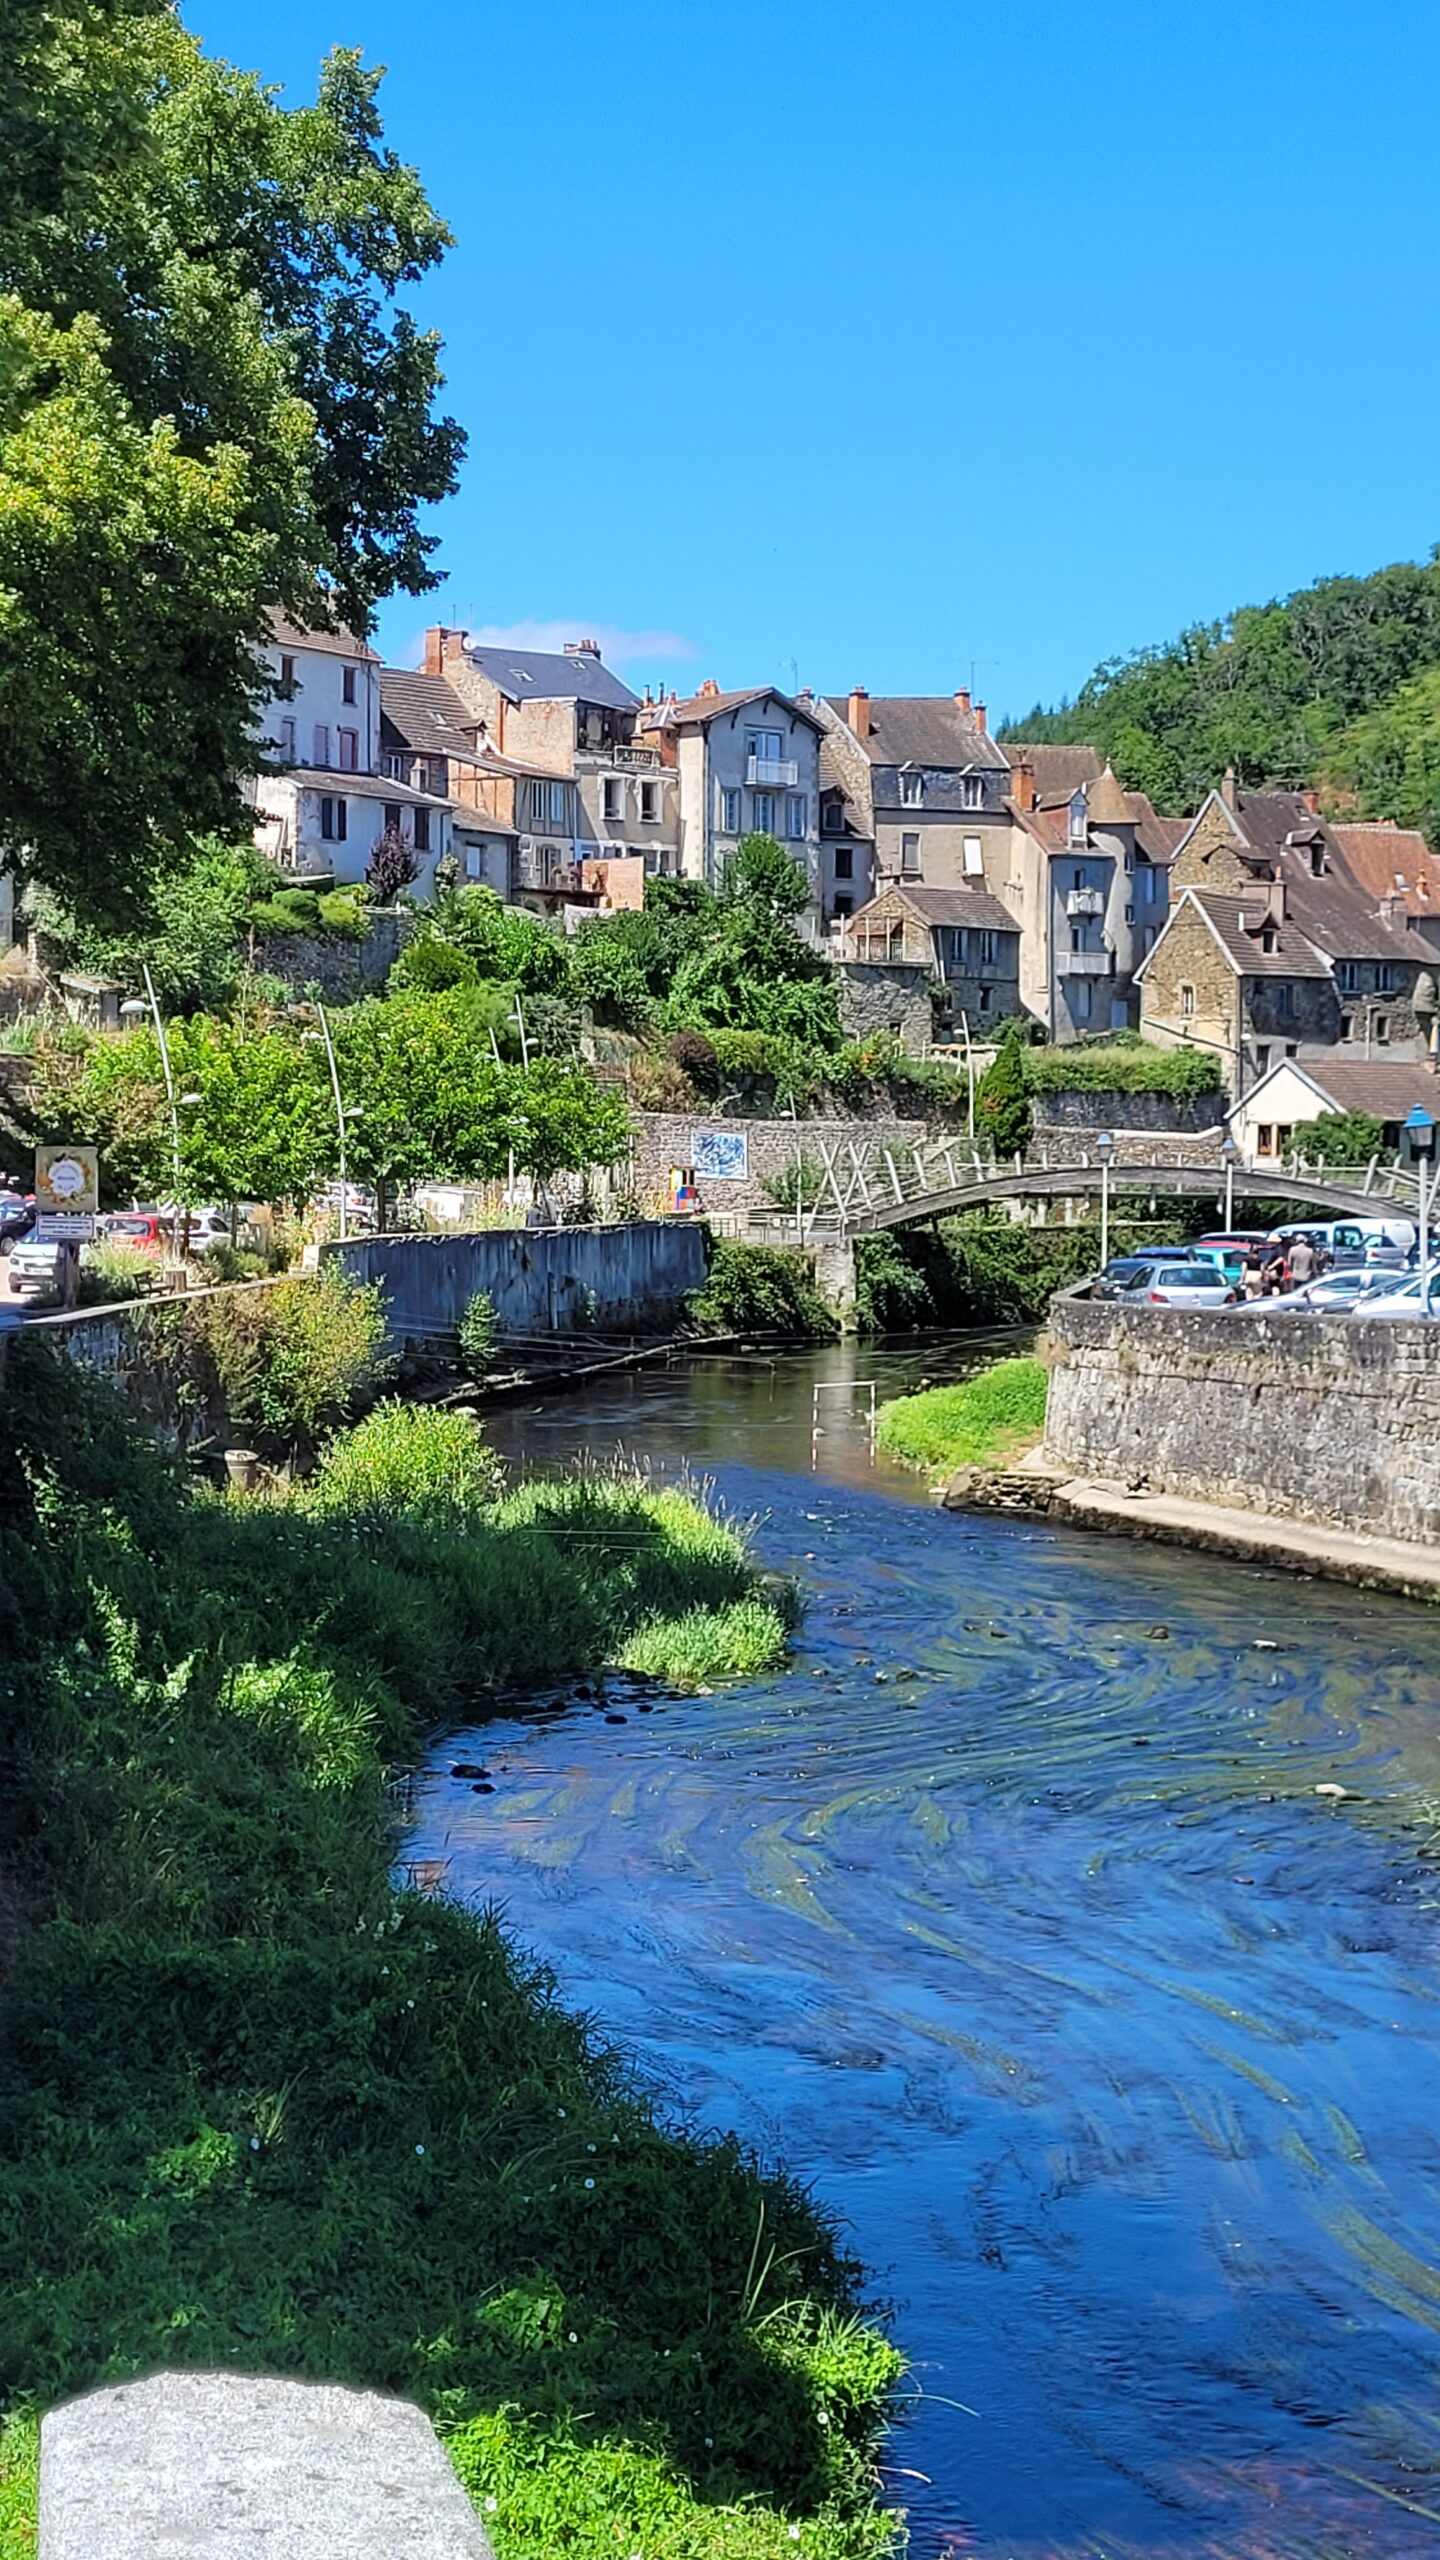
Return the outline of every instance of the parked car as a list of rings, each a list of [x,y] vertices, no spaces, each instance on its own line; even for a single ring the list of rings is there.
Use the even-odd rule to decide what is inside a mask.
[[[34,1226],[35,1214],[33,1198],[13,1192],[0,1193],[0,1255],[8,1254],[17,1239],[30,1233]]]
[[[1238,1289],[1242,1282],[1246,1249],[1232,1244],[1212,1244],[1198,1243],[1188,1249],[1190,1260],[1207,1262],[1222,1273],[1230,1286]]]
[[[1284,1245],[1304,1233],[1330,1253],[1334,1269],[1363,1267],[1403,1269],[1417,1238],[1414,1222],[1404,1217],[1372,1218],[1292,1222],[1273,1231],[1268,1242]]]
[[[1381,1286],[1358,1302],[1354,1311],[1367,1319],[1410,1320],[1440,1317],[1440,1268],[1432,1268],[1423,1287],[1419,1273],[1396,1287]]]
[[[33,1236],[26,1236],[13,1243],[9,1257],[8,1277],[11,1295],[57,1302],[63,1294],[64,1255],[67,1249],[64,1245],[38,1242]]]
[[[1194,1258],[1188,1246],[1157,1247],[1121,1256],[1113,1256],[1090,1285],[1092,1297],[1111,1299],[1127,1286],[1139,1272],[1162,1263],[1184,1263]]]
[[[1234,1304],[1237,1292],[1214,1263],[1206,1261],[1151,1261],[1143,1265],[1116,1295],[1120,1303],[1188,1307],[1199,1310],[1220,1309]]]
[[[1300,1312],[1346,1314],[1362,1302],[1391,1289],[1391,1275],[1362,1267],[1332,1273],[1276,1296],[1241,1299],[1240,1310],[1247,1313]]]
[[[138,1251],[162,1255],[172,1251],[172,1237],[169,1219],[164,1213],[146,1208],[107,1213],[100,1222],[100,1232],[105,1240],[121,1242]]]

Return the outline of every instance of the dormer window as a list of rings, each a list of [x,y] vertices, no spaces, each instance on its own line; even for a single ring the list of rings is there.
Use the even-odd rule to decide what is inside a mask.
[[[1260,939],[1262,952],[1269,954],[1274,953],[1278,947],[1278,936],[1274,928],[1266,926],[1262,931]]]
[[[984,804],[985,789],[983,776],[976,774],[967,774],[962,779],[962,806],[967,809],[981,808]]]
[[[1087,804],[1083,790],[1077,790],[1068,804],[1068,839],[1071,845],[1084,845],[1087,837]]]
[[[900,774],[900,794],[902,806],[920,806],[923,799],[923,775],[920,771],[907,768]]]
[[[1309,849],[1310,868],[1312,877],[1319,878],[1325,876],[1328,869],[1324,845],[1316,842]]]

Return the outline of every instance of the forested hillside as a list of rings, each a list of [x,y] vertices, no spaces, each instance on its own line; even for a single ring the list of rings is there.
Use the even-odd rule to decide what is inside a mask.
[[[1146,790],[1162,811],[1189,811],[1230,764],[1244,783],[1318,786],[1331,813],[1395,817],[1440,842],[1440,557],[1423,564],[1397,563],[1364,578],[1331,577],[1265,606],[1243,606],[1223,621],[1190,627],[1170,642],[1097,667],[1073,703],[1036,710],[1008,723],[1001,736],[1090,743],[1109,756],[1124,784]]]

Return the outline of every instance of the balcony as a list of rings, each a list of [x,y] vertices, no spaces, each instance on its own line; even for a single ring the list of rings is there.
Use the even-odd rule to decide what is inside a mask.
[[[515,881],[517,887],[534,891],[562,892],[578,889],[581,882],[580,864],[570,855],[550,845],[526,843],[522,840],[516,856]]]
[[[1097,918],[1103,914],[1105,901],[1102,891],[1097,888],[1071,889],[1066,898],[1066,915],[1070,918]]]
[[[1108,978],[1115,973],[1115,955],[1111,949],[1063,952],[1056,961],[1057,976],[1075,978]]]
[[[798,764],[795,760],[769,758],[752,755],[747,759],[746,778],[749,787],[764,789],[793,789],[798,783]]]

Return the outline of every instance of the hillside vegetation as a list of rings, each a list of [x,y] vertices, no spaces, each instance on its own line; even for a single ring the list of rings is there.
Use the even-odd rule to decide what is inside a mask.
[[[1033,711],[1007,725],[1001,736],[1090,743],[1109,758],[1126,786],[1144,789],[1161,809],[1186,812],[1232,765],[1243,783],[1319,787],[1331,813],[1396,818],[1440,843],[1440,555],[1422,564],[1399,562],[1365,577],[1329,576],[1279,601],[1239,608],[1220,621],[1192,626],[1166,642],[1099,665],[1072,702]]]

